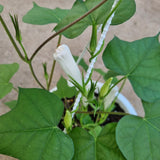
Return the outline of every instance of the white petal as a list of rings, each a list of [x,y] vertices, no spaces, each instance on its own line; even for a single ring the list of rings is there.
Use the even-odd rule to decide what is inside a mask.
[[[62,45],[61,45],[56,49],[56,53],[53,54],[54,59],[58,62],[66,74],[70,76],[75,80],[81,85],[82,85],[82,79],[80,71],[72,55],[68,46],[64,44]]]

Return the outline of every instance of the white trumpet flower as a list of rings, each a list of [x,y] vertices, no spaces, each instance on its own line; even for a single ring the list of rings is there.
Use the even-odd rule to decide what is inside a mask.
[[[117,96],[118,92],[118,88],[116,85],[104,99],[104,110],[106,110],[111,104],[116,96]]]
[[[62,45],[61,45],[57,48],[55,53],[53,55],[54,59],[58,62],[64,71],[67,75],[67,76],[71,77],[82,86],[82,78],[81,73],[74,59],[68,46],[64,44]]]

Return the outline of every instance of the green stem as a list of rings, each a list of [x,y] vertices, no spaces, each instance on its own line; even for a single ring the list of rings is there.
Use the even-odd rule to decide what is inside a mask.
[[[49,81],[47,88],[48,91],[50,88],[50,87],[52,80],[55,67],[56,61],[57,60],[53,60],[53,62],[50,76]]]
[[[43,46],[48,43],[51,39],[55,38],[55,37],[69,28],[84,18],[90,14],[101,6],[106,2],[109,0],[104,0],[101,2],[96,6],[90,10],[82,16],[76,20],[66,26],[51,36],[42,43],[35,51],[32,55],[30,59],[31,60],[32,60]]]
[[[123,77],[114,84],[109,90],[107,94],[107,95],[104,96],[107,96],[113,88],[123,80],[128,78],[126,77],[128,76],[125,76]]]
[[[0,14],[0,19],[1,23],[9,38],[14,47],[18,54],[21,59],[26,62],[26,61],[18,47],[15,41],[8,28],[1,15]]]
[[[28,61],[28,56],[24,47],[22,43],[20,41],[19,43],[23,51],[25,56],[25,60]]]
[[[131,115],[129,113],[119,112],[107,112],[101,111],[97,111],[96,114],[104,114],[117,115]],[[77,111],[76,114],[94,114],[94,112],[92,111],[88,112],[82,111]]]
[[[62,35],[59,35],[57,46],[58,47],[60,45],[62,37]]]
[[[55,67],[56,63],[56,60],[53,60],[53,62],[50,76],[49,81],[47,88],[48,91],[50,88],[50,87],[52,80]],[[58,47],[60,45],[62,37],[62,35],[59,35],[57,46]]]
[[[41,88],[45,89],[45,88],[40,82],[35,74],[31,61],[28,62],[28,63],[32,74],[37,83],[41,86]]]

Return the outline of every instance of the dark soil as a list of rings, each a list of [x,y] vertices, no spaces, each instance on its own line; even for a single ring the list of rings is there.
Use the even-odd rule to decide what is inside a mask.
[[[117,122],[124,116],[122,115],[112,115],[110,114],[107,118],[105,122],[102,124],[100,125],[103,126],[104,126],[109,123],[113,122]],[[65,115],[66,109],[71,109],[70,106],[72,106],[74,102],[75,96],[74,98],[70,98],[62,99],[62,100],[64,104],[64,108],[65,106],[64,111],[64,113]],[[123,112],[125,111],[121,108],[120,107],[118,103],[115,103],[115,107],[112,112]],[[64,128],[63,120],[62,118],[58,126],[60,128],[63,130]],[[94,116],[92,113],[90,116],[92,118],[93,122],[95,122],[97,117],[97,115]],[[88,111],[93,111],[92,107],[88,106]],[[75,116],[75,121],[77,122],[79,121]],[[64,117],[64,115],[62,116]]]

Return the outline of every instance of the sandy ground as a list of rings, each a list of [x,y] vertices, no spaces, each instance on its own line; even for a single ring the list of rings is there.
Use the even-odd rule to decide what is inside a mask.
[[[108,34],[106,39],[106,43],[113,38],[114,35],[118,36],[121,39],[131,41],[142,38],[148,36],[155,36],[160,30],[160,0],[136,0],[137,8],[136,14],[128,21],[120,25],[111,27]],[[21,29],[23,38],[23,42],[26,48],[27,52],[31,55],[38,45],[42,43],[44,38],[45,39],[50,36],[53,25],[39,26],[34,26],[22,23],[21,19],[24,14],[32,7],[32,0],[13,0],[1,0],[1,4],[5,6],[4,11],[2,15],[12,31],[13,29],[8,13],[17,14],[19,15]],[[16,62],[20,64],[20,68],[18,72],[12,79],[15,87],[19,86],[22,87],[38,87],[38,86],[33,78],[27,65],[22,62],[16,53],[3,30],[0,25],[0,64],[7,63],[11,63]],[[45,83],[42,73],[42,69],[41,64],[44,62],[48,62],[48,69],[52,68],[51,67],[52,61],[52,55],[56,47],[57,39],[57,38],[48,43],[40,52],[38,57],[34,61],[34,68],[38,77],[43,84]],[[63,38],[62,43],[68,44],[73,54],[77,56],[81,52],[89,38],[90,32],[88,28],[83,34],[74,40],[70,40]],[[75,0],[35,0],[36,3],[42,6],[53,8],[57,7],[64,8],[70,8]],[[134,93],[128,81],[126,86],[122,92],[130,101],[135,107],[139,115],[143,115],[143,110],[141,106],[141,102]],[[17,98],[17,93],[14,91],[0,101],[0,114],[3,114],[9,110],[3,103]],[[64,75],[63,71],[62,71],[57,64],[52,85],[54,87],[61,74]],[[99,57],[95,67],[104,69],[102,62],[101,57]],[[0,155],[0,160],[13,160],[13,158],[5,157],[7,156]],[[98,75],[94,73],[94,79],[97,79]],[[88,56],[85,56],[86,60],[87,60]]]

